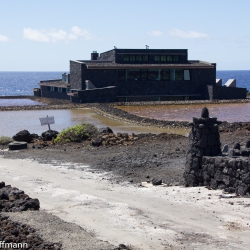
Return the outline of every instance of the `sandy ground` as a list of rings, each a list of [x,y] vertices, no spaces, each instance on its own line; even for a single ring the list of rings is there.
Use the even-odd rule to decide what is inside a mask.
[[[75,223],[97,238],[117,246],[121,243],[128,245],[135,249],[215,249],[249,249],[250,241],[250,200],[246,198],[238,198],[226,195],[220,190],[209,190],[203,187],[191,188],[186,188],[178,186],[170,187],[155,186],[141,187],[136,185],[120,184],[112,184],[108,181],[110,172],[97,173],[86,165],[73,163],[60,163],[56,161],[51,164],[43,164],[27,159],[6,159],[0,156],[0,180],[4,180],[6,184],[10,184],[24,190],[30,197],[40,199],[41,209],[58,216],[65,221]]]

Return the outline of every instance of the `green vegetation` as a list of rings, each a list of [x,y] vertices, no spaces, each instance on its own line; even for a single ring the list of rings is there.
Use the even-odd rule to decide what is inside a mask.
[[[9,137],[5,136],[0,136],[0,145],[6,145],[13,141],[13,139]]]
[[[90,138],[88,137],[96,133],[97,131],[96,127],[93,126],[93,125],[85,123],[82,124],[79,124],[69,128],[65,129],[57,135],[57,137],[54,141],[54,143],[61,143],[76,142],[80,142]]]

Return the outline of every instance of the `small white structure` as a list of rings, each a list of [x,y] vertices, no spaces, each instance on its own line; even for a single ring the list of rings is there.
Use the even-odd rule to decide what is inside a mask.
[[[236,87],[236,79],[229,79],[225,84],[226,87]]]
[[[216,79],[216,86],[222,86],[222,79]]]
[[[95,89],[96,88],[93,83],[89,80],[85,80],[85,82],[86,90]]]

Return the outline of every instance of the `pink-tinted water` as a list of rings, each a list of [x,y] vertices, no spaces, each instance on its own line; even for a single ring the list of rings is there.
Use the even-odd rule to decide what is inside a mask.
[[[238,122],[238,121],[245,122],[250,122],[250,103],[234,103],[230,104],[203,104],[181,105],[168,105],[146,106],[119,106],[118,108],[122,109],[128,112],[139,116],[161,120],[178,121],[191,121],[193,117],[200,117],[201,113],[201,109],[205,106],[209,109],[209,113],[210,117],[217,117],[219,121]]]

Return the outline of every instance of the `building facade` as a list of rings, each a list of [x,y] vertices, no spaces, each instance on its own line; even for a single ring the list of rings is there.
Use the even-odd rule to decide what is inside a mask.
[[[227,95],[223,92],[224,87],[216,85],[216,64],[202,61],[188,60],[188,50],[184,49],[119,49],[115,49],[99,54],[95,50],[91,55],[91,60],[70,60],[70,74],[63,76],[61,81],[44,81],[40,82],[40,96],[69,99],[73,102],[109,102],[144,101],[190,100],[212,99],[215,97],[219,99],[227,99]],[[230,99],[246,98],[246,89],[234,88],[234,91],[230,91]]]

